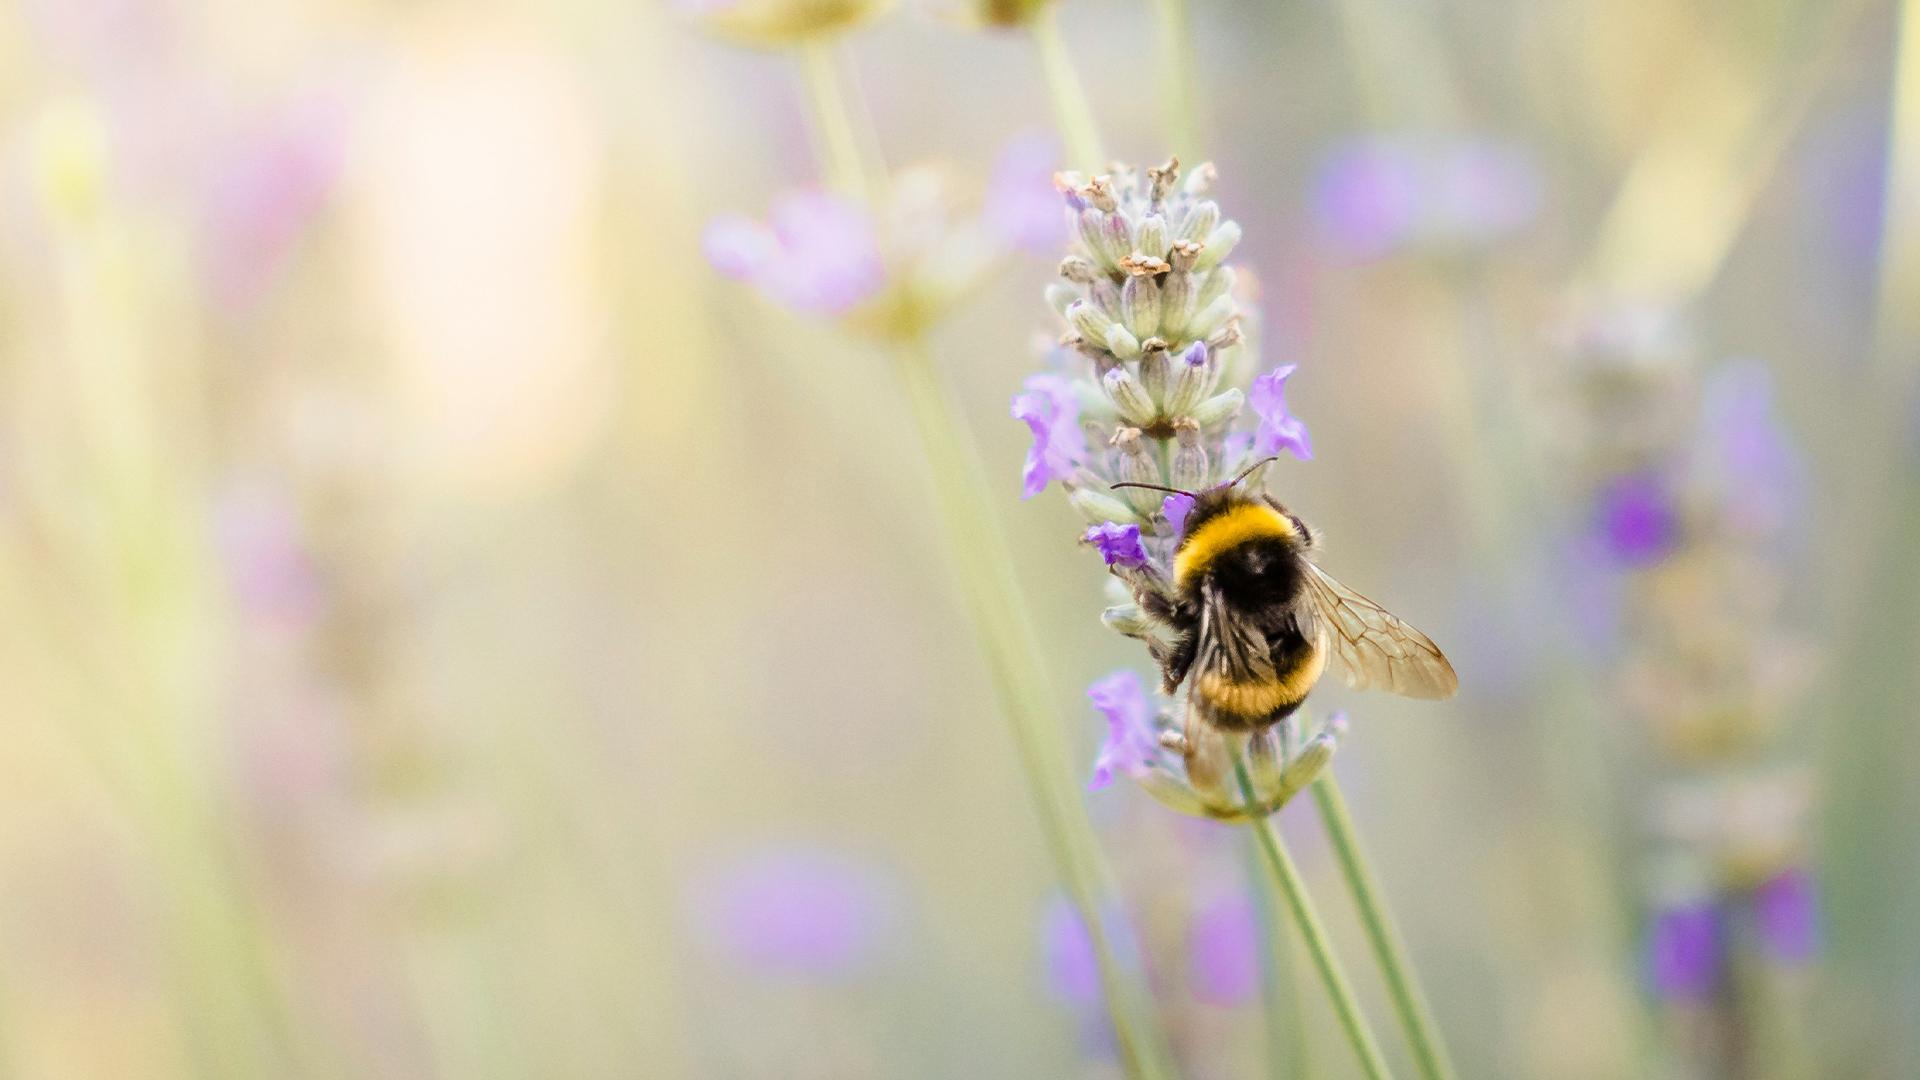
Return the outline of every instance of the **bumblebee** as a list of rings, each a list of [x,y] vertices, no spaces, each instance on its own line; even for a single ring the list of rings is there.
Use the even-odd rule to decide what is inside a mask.
[[[1315,565],[1316,534],[1305,522],[1270,495],[1241,488],[1241,481],[1267,463],[1260,462],[1227,484],[1186,494],[1195,499],[1173,554],[1171,588],[1146,598],[1146,608],[1174,631],[1172,642],[1151,642],[1169,696],[1188,681],[1188,720],[1228,731],[1255,731],[1277,723],[1295,711],[1330,666],[1354,689],[1377,687],[1412,698],[1445,699],[1459,686],[1454,668],[1430,638],[1365,597],[1345,587]]]

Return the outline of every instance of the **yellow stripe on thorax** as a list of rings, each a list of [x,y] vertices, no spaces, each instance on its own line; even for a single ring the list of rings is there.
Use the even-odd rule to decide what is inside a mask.
[[[1193,575],[1205,572],[1219,555],[1245,541],[1264,538],[1291,538],[1296,534],[1291,521],[1264,503],[1247,502],[1232,507],[1206,520],[1182,542],[1174,558],[1174,579],[1176,586],[1182,586]]]

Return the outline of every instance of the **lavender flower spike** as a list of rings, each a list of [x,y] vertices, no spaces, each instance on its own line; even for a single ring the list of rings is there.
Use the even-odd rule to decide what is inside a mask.
[[[1140,487],[1109,491],[1118,482],[1195,491],[1230,480],[1254,460],[1284,451],[1303,461],[1312,454],[1305,425],[1288,411],[1283,385],[1295,369],[1281,366],[1257,378],[1257,317],[1241,305],[1250,291],[1227,261],[1243,234],[1209,196],[1215,170],[1204,164],[1182,175],[1177,160],[1141,172],[1125,166],[1094,178],[1066,172],[1055,177],[1071,242],[1046,300],[1061,320],[1062,337],[1049,356],[1065,372],[1031,377],[1012,411],[1035,435],[1021,484],[1028,498],[1057,481],[1091,527],[1083,535],[1124,589],[1102,622],[1159,654],[1170,646],[1169,630],[1151,613],[1166,610],[1173,552],[1193,499]],[[1319,774],[1335,749],[1336,729],[1302,730],[1299,716],[1258,733],[1184,729],[1173,721],[1181,702],[1151,700],[1137,676],[1125,672],[1097,683],[1090,695],[1109,722],[1109,738],[1094,771],[1094,788],[1124,772],[1169,808],[1201,816],[1237,821],[1271,813]],[[1239,789],[1232,764],[1236,755],[1248,760],[1256,798],[1250,808]]]

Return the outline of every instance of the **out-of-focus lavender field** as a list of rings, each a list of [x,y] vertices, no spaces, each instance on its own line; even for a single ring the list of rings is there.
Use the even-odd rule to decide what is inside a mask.
[[[1920,1064],[1920,5],[1904,0],[1058,0],[930,0],[877,11],[856,0],[453,4],[18,0],[0,10],[0,1075],[31,1080],[311,1077],[449,1078],[1342,1077],[1362,1075],[1245,827],[1176,814],[1119,773],[1128,670],[1156,682],[1146,651],[1101,626],[1108,568],[1078,539],[1092,521],[1044,486],[1120,460],[1052,411],[1065,322],[1046,293],[1072,243],[1055,171],[1212,161],[1218,209],[1238,224],[1233,351],[1285,383],[1285,406],[1249,398],[1248,422],[1297,422],[1267,487],[1324,534],[1323,566],[1433,634],[1459,669],[1461,693],[1437,705],[1321,683],[1312,715],[1346,711],[1336,773],[1461,1077],[1902,1079]],[[1276,816],[1395,1076],[1420,1076],[1315,808],[1303,797]],[[1090,854],[1159,1066],[1121,1036],[1064,866]],[[990,498],[954,501],[976,450]]]

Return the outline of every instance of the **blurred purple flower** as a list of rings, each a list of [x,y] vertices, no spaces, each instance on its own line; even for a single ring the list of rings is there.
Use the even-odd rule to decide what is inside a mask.
[[[1656,916],[1649,940],[1649,975],[1655,994],[1669,1000],[1697,999],[1710,993],[1718,980],[1721,957],[1720,924],[1718,915],[1711,904],[1704,901],[1666,908]]]
[[[770,848],[744,856],[717,870],[696,886],[688,901],[707,938],[737,963],[772,973],[811,977],[848,975],[871,960],[899,911],[895,882],[881,867],[837,852],[803,848]]]
[[[1083,538],[1084,542],[1092,544],[1099,550],[1107,565],[1138,566],[1144,563],[1147,557],[1140,539],[1139,525],[1122,525],[1111,522],[1089,527]]]
[[[1500,240],[1530,223],[1539,211],[1542,184],[1534,160],[1519,144],[1493,137],[1457,137],[1414,133],[1354,139],[1338,144],[1324,156],[1312,184],[1311,205],[1320,231],[1333,245],[1354,258],[1374,258],[1416,245],[1438,248],[1478,247]]]
[[[309,224],[323,208],[339,176],[342,116],[334,103],[318,101],[288,105],[214,158],[203,196],[205,274],[214,299],[232,313],[250,309],[273,284]]]
[[[1259,420],[1254,436],[1253,452],[1262,457],[1274,455],[1283,450],[1302,460],[1310,460],[1313,456],[1307,430],[1303,423],[1288,413],[1285,401],[1285,382],[1296,369],[1296,365],[1284,365],[1255,378],[1251,385],[1248,401]]]
[[[1238,1006],[1260,993],[1262,974],[1259,958],[1263,951],[1256,908],[1243,893],[1232,893],[1216,898],[1195,913],[1188,931],[1191,984],[1196,999],[1221,1006]]]
[[[1802,965],[1811,960],[1818,951],[1819,933],[1817,893],[1812,875],[1803,868],[1794,867],[1782,872],[1759,886],[1754,895],[1756,918],[1760,938],[1768,954],[1783,965]]]
[[[1339,144],[1322,158],[1312,184],[1311,203],[1319,229],[1330,241],[1350,255],[1365,258],[1381,256],[1406,242],[1415,229],[1421,197],[1415,156],[1405,147],[1389,140],[1362,140]]]
[[[1195,499],[1190,496],[1179,494],[1171,494],[1162,499],[1162,513],[1172,527],[1177,538],[1184,533],[1184,524],[1195,503]]]
[[[1061,195],[1051,182],[1059,161],[1059,146],[1051,136],[1041,133],[1029,133],[1012,138],[1000,152],[987,186],[983,212],[984,223],[996,234],[1014,247],[1040,254],[1052,253],[1066,241],[1066,226],[1061,207]]]
[[[1011,414],[1028,425],[1035,440],[1027,456],[1023,477],[1022,498],[1030,498],[1040,493],[1050,481],[1068,479],[1084,460],[1087,452],[1085,435],[1079,422],[1079,406],[1067,379],[1056,375],[1041,374],[1028,377],[1025,384],[1027,391],[1013,398]]]
[[[287,491],[265,483],[239,482],[218,496],[211,510],[214,545],[239,608],[252,617],[293,624],[305,624],[316,618],[323,603],[321,581],[301,527],[298,510]]]
[[[1593,526],[1596,538],[1611,562],[1617,566],[1644,567],[1657,563],[1671,553],[1678,544],[1680,529],[1679,515],[1665,481],[1650,473],[1632,473],[1615,478],[1598,493],[1594,508]]]
[[[1089,785],[1090,791],[1104,788],[1112,783],[1116,770],[1134,777],[1143,775],[1159,744],[1153,727],[1154,709],[1138,674],[1130,670],[1122,670],[1092,684],[1087,693],[1095,708],[1106,717],[1109,733],[1096,759]]]
[[[1042,947],[1049,989],[1060,999],[1074,1005],[1090,1005],[1100,1000],[1101,990],[1098,965],[1090,934],[1075,907],[1062,896],[1049,902],[1042,916]]]
[[[785,192],[774,200],[765,224],[734,214],[713,219],[704,235],[704,249],[711,264],[723,274],[754,285],[776,301],[799,311],[830,315],[843,314],[877,293],[884,281],[884,269],[873,222],[863,207],[843,198],[812,190]]]
[[[1735,528],[1764,536],[1780,531],[1795,520],[1804,492],[1804,466],[1790,435],[1780,425],[1774,411],[1772,377],[1765,367],[1755,361],[1736,361],[1719,366],[1703,380],[1700,437],[1695,450],[1695,474],[1716,491],[1720,505]]]

